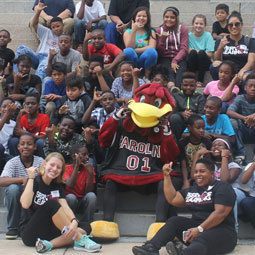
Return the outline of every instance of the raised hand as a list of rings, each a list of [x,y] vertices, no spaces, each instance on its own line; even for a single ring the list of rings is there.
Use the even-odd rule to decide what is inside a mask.
[[[221,39],[220,44],[219,46],[223,48],[228,44],[230,43],[227,38],[226,36],[225,36]]]
[[[97,76],[101,75],[103,70],[104,69],[100,66],[96,66],[94,69],[95,72]]]
[[[61,114],[61,115],[69,112],[70,110],[68,105],[62,105],[59,109],[59,114]]]
[[[7,107],[6,115],[7,114],[9,116],[13,116],[15,113],[18,107],[18,105],[14,103],[10,103]]]
[[[49,58],[52,59],[53,59],[53,58],[58,52],[54,49],[49,49]]]
[[[84,36],[84,41],[88,42],[88,41],[92,39],[92,32],[89,32],[89,30],[86,30],[85,37]]]
[[[27,168],[26,169],[26,170],[28,174],[28,178],[30,178],[34,179],[36,175],[38,172],[38,167],[32,167],[34,166]]]
[[[173,162],[171,162],[167,164],[164,164],[162,169],[164,176],[168,176],[173,170],[172,168],[173,164]]]
[[[102,92],[101,91],[97,91],[96,87],[95,86],[94,91],[93,100],[97,102],[99,102],[101,100],[102,96]]]
[[[163,31],[162,33],[156,33],[156,36],[163,40],[167,40],[166,39],[168,36],[169,35],[168,32]]]
[[[131,67],[132,69],[132,74],[134,77],[138,77],[143,68],[135,68]]]

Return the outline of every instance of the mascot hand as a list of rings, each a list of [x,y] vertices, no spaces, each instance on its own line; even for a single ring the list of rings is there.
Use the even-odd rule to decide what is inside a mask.
[[[120,108],[114,115],[114,119],[119,120],[123,118],[126,118],[131,111],[129,110],[131,109],[126,108],[122,107],[124,108]]]
[[[161,126],[163,130],[163,134],[166,136],[168,136],[172,134],[170,124],[168,120],[166,122],[165,120],[162,124],[161,122]]]

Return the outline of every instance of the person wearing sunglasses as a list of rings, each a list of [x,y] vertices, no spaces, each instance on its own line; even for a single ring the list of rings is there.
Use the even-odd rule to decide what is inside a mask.
[[[211,74],[214,80],[219,80],[218,73],[218,68],[222,61],[229,60],[233,61],[236,65],[237,72],[239,77],[241,81],[244,80],[247,75],[244,74],[249,71],[250,71],[254,68],[255,64],[255,40],[246,36],[242,35],[243,22],[242,18],[239,12],[233,11],[230,15],[227,20],[227,24],[230,35],[225,36],[221,39],[216,40],[215,46],[215,50],[214,61],[210,68]]]

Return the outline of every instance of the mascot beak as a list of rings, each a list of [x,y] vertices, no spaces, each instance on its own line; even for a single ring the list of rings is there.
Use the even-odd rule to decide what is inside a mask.
[[[131,116],[132,119],[137,126],[141,128],[148,128],[153,127],[159,124],[159,118],[172,111],[172,108],[170,104],[166,104],[161,108],[159,108],[150,104],[145,103],[135,102],[134,100],[130,100],[132,101],[129,101],[128,108],[132,111]]]

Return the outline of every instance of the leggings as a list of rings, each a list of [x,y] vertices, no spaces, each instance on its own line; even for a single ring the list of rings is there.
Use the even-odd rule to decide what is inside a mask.
[[[175,207],[171,206],[167,201],[164,195],[163,186],[163,180],[156,183],[149,184],[142,186],[128,186],[117,183],[111,180],[107,180],[105,188],[104,197],[104,204],[103,202],[104,210],[104,220],[109,221],[114,221],[114,215],[116,207],[116,197],[117,191],[135,190],[141,193],[145,193],[147,194],[153,192],[157,192],[156,211],[156,222],[165,222],[169,217],[177,215]],[[172,181],[174,185],[177,190],[181,189],[182,185],[182,177],[172,177]]]
[[[48,200],[48,201],[38,208],[22,231],[21,232],[21,237],[24,244],[28,246],[35,246],[37,239],[38,238],[46,240],[51,240],[60,236],[61,235],[61,231],[55,226],[52,220],[52,217],[57,213],[61,206],[57,200]],[[91,231],[91,228],[89,223],[81,223],[81,226],[86,232],[88,235]]]
[[[205,231],[197,236],[184,251],[183,255],[212,255],[228,253],[232,251],[235,247],[237,242],[237,236],[236,232],[234,228],[227,227],[222,225]],[[196,227],[202,223],[185,217],[176,216],[169,219],[167,222],[150,241],[158,250],[163,246],[165,246],[168,241],[172,241],[176,235],[180,241],[182,239],[182,232],[187,230],[187,229]]]
[[[205,72],[208,70],[211,63],[211,61],[205,51],[201,50],[198,52],[195,50],[191,50],[190,55],[189,53],[187,61],[188,69],[189,71],[194,72],[198,71],[198,80],[199,82],[203,82]]]

